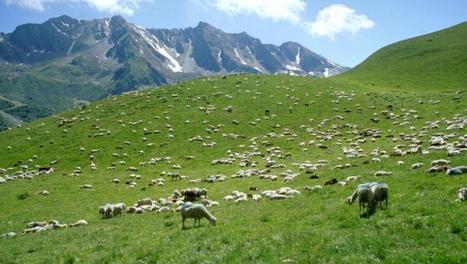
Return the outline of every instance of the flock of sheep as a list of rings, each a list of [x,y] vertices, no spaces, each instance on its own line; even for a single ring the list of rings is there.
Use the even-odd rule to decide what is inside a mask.
[[[153,125],[153,121],[134,120],[130,121],[116,120],[119,127],[131,131],[128,139],[115,146],[116,152],[103,154],[112,156],[112,162],[104,166],[110,171],[124,170],[129,175],[125,183],[128,189],[135,189],[144,177],[138,171],[165,164],[172,171],[160,171],[160,178],[149,180],[147,186],[166,186],[165,176],[172,180],[185,181],[189,184],[214,183],[253,177],[266,181],[281,181],[285,184],[291,183],[298,177],[307,177],[314,180],[321,179],[317,173],[321,170],[343,170],[392,158],[398,159],[397,166],[406,166],[402,158],[409,155],[427,155],[433,152],[445,152],[448,157],[463,155],[467,148],[467,135],[460,135],[453,130],[464,128],[467,124],[467,118],[460,115],[427,122],[420,129],[412,125],[414,121],[422,118],[416,110],[402,109],[397,113],[390,104],[383,111],[373,113],[370,120],[375,124],[384,119],[388,120],[396,127],[408,127],[413,133],[396,133],[391,130],[385,132],[377,128],[362,128],[358,125],[349,123],[343,124],[344,116],[338,115],[320,120],[313,126],[304,124],[300,126],[301,131],[281,126],[279,118],[269,110],[265,110],[264,115],[248,122],[251,127],[257,126],[262,122],[273,121],[272,131],[249,137],[240,134],[224,132],[225,124],[212,124],[207,120],[202,121],[206,134],[191,135],[187,140],[187,144],[197,144],[207,149],[217,148],[216,135],[222,140],[230,141],[245,140],[249,143],[237,145],[239,150],[228,149],[223,156],[206,162],[206,166],[214,167],[231,166],[238,166],[238,170],[232,175],[216,174],[201,178],[192,178],[179,172],[183,167],[170,156],[155,157],[147,158],[146,154],[157,145],[162,148],[171,143],[163,142],[150,142],[149,136],[167,131],[167,138],[172,139],[176,134],[176,127],[170,124],[171,114],[168,110],[153,118],[165,123],[164,127],[159,129],[147,128]],[[145,198],[128,207],[123,203],[101,205],[98,210],[101,218],[110,218],[126,214],[140,214],[146,212],[180,212],[182,219],[182,227],[185,228],[185,218],[195,218],[195,226],[201,218],[205,218],[212,224],[216,224],[216,219],[206,208],[213,206],[218,206],[220,202],[208,199],[207,190],[202,188],[189,188],[181,191],[175,190],[171,196],[155,200]],[[388,204],[389,188],[385,182],[369,182],[359,185],[347,200],[350,205],[358,198],[361,213],[367,216],[379,205]],[[260,191],[258,187],[251,187],[249,192],[234,191],[224,196],[223,201],[237,204],[248,201],[259,202],[264,198],[270,200],[281,200],[300,195],[300,191],[289,187]],[[59,161],[53,160],[48,167],[21,165],[19,170],[14,167],[0,169],[0,184],[19,179],[32,179],[36,176],[54,173],[54,167]],[[343,154],[332,161],[321,159],[314,162],[308,160],[302,161],[275,144],[277,139],[287,141],[299,148],[302,152],[325,150],[335,145]],[[57,117],[57,127],[65,126],[63,133],[64,138],[76,124],[89,120],[88,115],[96,111],[105,112],[104,107],[98,104],[91,110],[84,109],[72,118]],[[449,177],[467,173],[467,166],[451,166],[449,159],[432,160],[431,167],[425,168],[428,173],[445,172]],[[89,150],[81,146],[78,151],[87,155],[89,171],[98,171],[100,149],[93,148]],[[347,186],[362,179],[360,175],[351,175],[344,179],[328,178],[323,181],[324,186],[335,185]],[[194,104],[206,101],[205,98],[224,97],[231,100],[232,95],[216,92],[209,95],[191,96],[186,107],[192,109]],[[355,92],[331,91],[332,101],[337,107],[340,101],[352,101],[356,95]],[[364,144],[375,142],[383,137],[394,146],[390,152],[377,147],[369,151],[364,149]],[[99,120],[96,120],[88,137],[97,138],[113,135],[111,131],[99,125]],[[293,112],[294,107],[306,99],[292,95],[295,90],[283,84],[282,88],[287,92],[286,99],[291,101],[289,112]],[[157,98],[161,102],[179,102],[181,96],[172,90]],[[134,139],[136,135],[142,135],[143,146],[132,155],[124,151],[128,146],[135,145]],[[208,118],[210,114],[220,110],[213,104],[208,102],[196,108]],[[58,228],[62,226],[57,222],[52,221],[46,224],[28,227],[38,231],[24,231],[26,233]],[[138,91],[127,94],[133,98],[148,98],[155,92],[151,91]],[[65,175],[80,177],[86,171],[86,167],[78,166]],[[458,201],[466,201],[467,189],[463,187],[458,190]],[[246,89],[244,93],[251,94],[253,98],[265,96],[261,91]],[[389,177],[394,173],[384,170],[374,172],[375,177]],[[313,192],[322,189],[322,185],[303,186],[304,191]],[[235,106],[229,104],[226,108],[220,108],[228,115],[236,111]],[[126,165],[128,156],[139,157],[139,163]],[[363,111],[362,105],[356,104],[354,109],[346,108],[344,112]],[[410,165],[411,169],[416,170],[424,167],[424,163],[418,162]],[[306,135],[310,140],[295,142],[301,134]],[[81,184],[80,188],[89,190],[95,188],[90,184]],[[431,129],[439,129],[446,125],[445,132],[432,133]],[[197,158],[187,154],[183,159],[188,162]],[[230,126],[238,126],[241,122],[232,118]],[[111,182],[118,185],[122,180],[114,177]],[[38,156],[34,155],[28,162],[33,165]],[[318,92],[314,98],[324,97],[324,92]],[[119,116],[128,117],[129,113],[121,112]],[[188,119],[184,123],[187,127],[193,122]],[[423,145],[425,138],[429,138],[428,145]],[[44,189],[40,194],[45,195],[50,193]],[[362,164],[353,161],[363,159]],[[306,104],[314,104],[310,99]],[[8,146],[8,151],[12,150],[13,146]],[[279,100],[276,105],[283,105]],[[331,167],[331,162],[338,162]],[[370,106],[372,111],[376,106]],[[343,110],[335,108],[336,112]]]

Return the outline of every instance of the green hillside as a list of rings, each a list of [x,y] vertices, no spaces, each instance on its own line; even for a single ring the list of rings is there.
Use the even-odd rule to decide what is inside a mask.
[[[433,159],[447,158],[452,166],[467,165],[465,152],[449,158],[446,151],[429,149],[431,136],[441,133],[453,134],[445,140],[453,144],[467,133],[465,127],[447,131],[447,127],[466,119],[467,101],[463,92],[391,91],[330,79],[313,79],[302,77],[255,75],[237,75],[202,79],[110,97],[82,107],[29,123],[20,128],[0,133],[0,167],[4,169],[1,178],[22,170],[37,170],[35,166],[49,166],[53,160],[55,172],[30,179],[16,179],[0,185],[0,234],[13,231],[19,234],[12,239],[0,239],[0,259],[5,263],[327,263],[385,262],[394,263],[463,263],[467,261],[465,251],[467,238],[464,203],[455,202],[457,190],[465,184],[465,175],[453,177],[442,173],[426,173]],[[157,200],[185,187],[207,187],[209,198],[221,204],[208,210],[219,219],[215,227],[202,220],[202,227],[182,230],[180,214],[147,212],[140,215],[127,214],[110,219],[100,219],[97,208],[106,203],[125,202],[128,206],[145,197]],[[369,218],[360,218],[358,204],[350,206],[344,202],[358,184],[369,181],[385,181],[390,187],[388,210],[379,209]],[[301,194],[283,201],[271,201],[264,197],[257,203],[250,200],[240,204],[224,201],[223,197],[235,190],[254,193],[286,186],[299,190]],[[45,231],[33,234],[21,234],[29,221],[47,221],[51,218],[67,224],[83,218],[89,222],[87,226]],[[259,175],[243,178],[229,178],[240,170],[266,169],[265,156],[282,165],[268,173],[279,177],[277,181],[264,180]],[[426,154],[409,154],[399,158],[390,155],[395,145],[406,151],[413,142],[412,137],[419,139]],[[319,160],[326,160],[325,165],[315,170],[320,179],[309,179],[306,169],[300,169],[298,165],[307,161],[316,165]],[[361,179],[346,186],[335,185],[323,186],[326,180],[332,178],[342,181],[352,175],[360,175]],[[188,181],[220,174],[228,176],[225,182],[195,184]],[[348,158],[342,148],[361,148],[360,157]],[[164,172],[178,172],[188,179],[174,180],[160,174]],[[299,175],[291,182],[284,182],[281,174],[288,170]],[[230,158],[235,160],[232,164],[211,165],[212,160]],[[165,186],[148,186],[149,180],[165,178]],[[391,171],[393,175],[380,178],[373,176],[377,170]],[[324,187],[316,192],[305,191],[305,186],[319,185]],[[257,167],[241,167],[241,160],[253,162]],[[127,188],[126,181],[136,181],[135,189]],[[423,162],[421,169],[410,169],[415,162]],[[80,189],[82,184],[92,184],[93,190]],[[43,189],[51,192],[47,197],[37,194]],[[157,160],[156,165],[146,164],[153,158]],[[121,179],[119,184],[111,183],[114,178]],[[189,140],[197,136],[204,141]],[[254,185],[260,191],[249,191]],[[138,172],[127,171],[134,166]],[[214,147],[202,146],[214,142]]]
[[[405,90],[463,90],[467,89],[467,22],[439,31],[429,34],[395,43],[380,49],[360,64],[348,72],[337,77],[345,79],[358,81],[370,86],[393,88]]]

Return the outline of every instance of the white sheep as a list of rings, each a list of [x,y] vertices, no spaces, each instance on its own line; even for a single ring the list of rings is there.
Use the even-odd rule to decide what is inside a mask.
[[[387,176],[392,175],[392,172],[384,171],[383,170],[375,172],[374,176],[375,175],[377,177],[383,176]]]
[[[14,232],[8,232],[6,233],[5,233],[1,235],[0,234],[0,238],[12,238],[16,236],[17,234]]]
[[[69,223],[69,227],[75,227],[84,225],[88,225],[88,222],[86,220],[82,219],[83,220],[78,220],[77,222],[70,224]]]
[[[374,205],[374,194],[370,186],[370,183],[360,184],[352,195],[347,198],[347,202],[351,205],[358,196],[359,204],[359,210],[360,214],[365,211],[365,207],[367,208],[366,213],[367,216],[369,216],[370,210]]]
[[[193,218],[194,220],[194,227],[198,222],[198,227],[200,222],[201,218],[206,218],[212,225],[216,225],[216,223],[217,219],[201,204],[194,204],[190,202],[187,202],[181,206],[180,211],[182,219],[182,229],[186,228],[185,224],[185,220],[188,218]]]
[[[458,195],[458,199],[455,200],[461,202],[462,202],[466,200],[467,200],[467,188],[465,187],[463,187],[459,189],[457,195]]]
[[[238,198],[234,200],[234,204],[235,203],[245,202],[248,201],[248,198],[245,196],[239,196]]]
[[[252,200],[255,202],[257,202],[261,200],[262,196],[259,194],[253,194],[252,196]]]
[[[304,186],[306,187],[304,189],[308,191],[313,192],[317,191],[323,188],[321,185],[316,185],[312,187],[308,186]]]
[[[372,183],[374,184],[370,184],[371,189],[374,194],[374,199],[375,203],[379,204],[382,209],[382,204],[384,200],[386,203],[386,209],[388,206],[388,194],[389,188],[387,184],[385,183]]]
[[[137,201],[137,207],[139,207],[143,205],[152,205],[153,203],[153,201],[149,198],[144,198],[142,199]]]
[[[121,215],[124,211],[125,213],[126,205],[123,203],[119,203],[111,205],[112,207],[112,212],[113,210],[112,215],[114,216]]]
[[[413,169],[417,169],[422,167],[421,166],[424,164],[422,163],[418,162],[420,163],[415,163],[411,165],[412,170]]]
[[[224,196],[224,201],[232,201],[236,198],[232,195],[228,195]]]

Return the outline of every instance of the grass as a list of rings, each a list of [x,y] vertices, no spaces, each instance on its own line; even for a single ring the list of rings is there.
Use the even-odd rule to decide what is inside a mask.
[[[463,94],[452,91],[399,91],[381,87],[369,87],[363,84],[350,84],[340,79],[313,79],[301,77],[254,75],[237,75],[202,79],[107,98],[80,109],[71,110],[27,124],[20,128],[0,133],[0,168],[11,168],[7,173],[15,172],[21,164],[46,166],[53,160],[58,160],[55,173],[28,180],[17,180],[0,185],[0,234],[12,231],[20,233],[29,221],[56,219],[65,224],[86,218],[88,226],[30,234],[0,240],[0,259],[6,263],[266,263],[354,263],[358,261],[370,263],[466,263],[466,238],[465,204],[454,202],[457,190],[466,183],[464,176],[449,177],[444,174],[426,174],[431,159],[446,158],[446,151],[435,151],[427,155],[412,155],[384,159],[379,163],[362,164],[368,158],[346,159],[341,148],[356,140],[347,124],[358,125],[358,129],[381,128],[382,137],[359,144],[368,155],[375,147],[390,152],[395,145],[408,142],[394,142],[387,134],[418,133],[427,121],[466,115],[467,104]],[[240,169],[239,165],[210,165],[211,160],[226,157],[228,151],[242,153],[249,150],[255,136],[258,149],[265,154],[267,147],[261,143],[266,140],[292,154],[292,160],[276,160],[287,165],[286,169],[275,169],[271,172],[277,175],[289,168],[301,175],[291,183],[265,181],[258,178],[232,179],[219,183],[196,185],[208,189],[210,198],[222,204],[209,210],[218,218],[218,226],[212,227],[204,220],[201,227],[181,231],[181,217],[174,213],[129,215],[101,221],[96,209],[107,202],[132,204],[138,199],[167,197],[173,190],[193,186],[187,180],[173,181],[167,178],[165,187],[151,187],[147,185],[150,179],[159,178],[160,171],[174,171],[172,164],[181,164],[180,173],[194,179],[220,173],[230,176]],[[379,210],[368,219],[358,217],[358,207],[345,204],[345,199],[357,186],[327,186],[315,194],[303,191],[305,185],[321,184],[332,176],[340,180],[356,174],[363,176],[361,181],[386,181],[390,187],[389,209]],[[302,191],[301,195],[289,200],[238,204],[223,202],[222,198],[233,190],[248,191],[249,186],[257,186],[262,190],[289,186]],[[405,109],[415,109],[419,118],[408,116],[409,125],[400,126],[379,115],[380,122],[374,124],[369,118],[385,109],[391,104],[396,114],[402,115]],[[291,164],[308,160],[314,163],[320,159],[329,160],[328,165],[318,170],[320,180],[312,180]],[[125,184],[112,184],[111,179],[129,180],[128,166],[138,167],[143,178],[133,190],[127,189]],[[172,156],[171,163],[160,162],[155,166],[140,167],[139,162],[162,156]],[[218,143],[214,148],[205,148],[200,143],[187,140],[198,134]],[[318,131],[339,131],[332,140],[320,141]],[[267,132],[283,133],[286,128],[296,136],[265,138]],[[466,165],[467,158],[464,154],[449,158],[453,165]],[[373,173],[381,169],[392,171],[393,175],[383,179],[374,178]],[[422,136],[424,149],[431,134],[445,131],[446,125],[442,124],[439,129],[431,129],[427,136]],[[100,149],[94,154],[97,171],[89,170],[89,154],[92,149]],[[309,144],[306,150],[298,144],[311,140],[325,144],[326,150]],[[85,172],[80,177],[66,176],[80,165]],[[350,163],[357,166],[342,170],[333,168],[336,164]],[[109,172],[106,167],[121,160],[127,163]],[[411,170],[409,165],[420,161],[425,164],[420,170]],[[198,109],[213,104],[216,110],[208,114]],[[92,184],[95,189],[89,191],[80,189],[81,184]],[[221,136],[230,133],[246,136],[234,139]],[[44,197],[36,193],[47,189],[51,195]],[[262,169],[265,162],[260,158],[253,158]],[[222,109],[232,104],[233,111],[229,114]],[[466,134],[465,128],[452,132],[458,135]],[[144,128],[161,133],[144,134]],[[195,155],[195,160],[185,160],[186,155]],[[397,166],[397,160],[404,160],[405,166]],[[266,117],[265,110],[270,110],[272,116]],[[66,125],[60,125],[60,120],[67,120]],[[171,139],[168,124],[173,130]],[[429,100],[440,100],[437,105]],[[239,120],[238,126],[230,120]]]
[[[363,83],[368,86],[385,87],[393,89],[411,91],[415,90],[422,91],[426,90],[431,91],[436,90],[440,91],[447,90],[464,90],[467,86],[467,44],[465,40],[467,37],[467,21],[455,26],[432,33],[395,43],[380,49],[354,68],[339,77],[340,78]]]

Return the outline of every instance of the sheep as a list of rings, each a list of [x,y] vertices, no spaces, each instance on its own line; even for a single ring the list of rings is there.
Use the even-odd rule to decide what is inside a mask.
[[[288,197],[288,196],[280,194],[274,194],[270,196],[269,199],[270,200],[280,200],[287,199]]]
[[[323,188],[321,185],[316,185],[312,187],[309,186],[305,186],[304,189],[308,191],[313,192],[317,191]]]
[[[411,165],[411,169],[415,169],[422,168],[420,167],[424,164],[422,163],[418,162],[420,163],[415,163]]]
[[[0,238],[12,238],[16,236],[17,234],[14,232],[8,232],[6,233],[5,233],[1,235],[0,234]]]
[[[114,204],[112,205],[113,211],[113,216],[121,215],[124,211],[125,213],[126,205],[123,203],[116,203],[118,204]]]
[[[80,188],[83,189],[89,189],[87,190],[93,189],[93,186],[90,184],[83,184],[85,185],[81,185]]]
[[[42,190],[44,191],[41,191],[37,194],[44,196],[50,195],[48,194],[50,193],[46,190]]]
[[[353,181],[356,181],[361,177],[358,175],[354,176],[348,176],[345,181],[348,183],[346,184],[348,184]]]
[[[216,224],[217,219],[206,209],[206,207],[201,204],[194,204],[190,202],[187,202],[181,206],[180,211],[182,219],[182,229],[186,229],[185,222],[186,218],[193,218],[194,220],[194,227],[198,222],[198,227],[202,218],[206,218],[214,227]]]
[[[224,201],[232,201],[236,198],[232,195],[227,195],[223,197]]]
[[[459,189],[457,195],[458,195],[458,199],[456,201],[462,202],[466,200],[467,200],[467,188],[465,187],[463,187]]]
[[[367,208],[366,212],[366,216],[369,216],[370,210],[374,205],[374,194],[371,188],[369,183],[366,184],[360,184],[352,195],[347,198],[348,203],[351,205],[356,198],[358,197],[359,203],[359,212],[361,216],[362,214],[362,208],[364,213],[365,213],[365,207]]]
[[[257,202],[261,200],[262,196],[259,194],[253,194],[252,196],[252,200],[255,202]]]
[[[445,166],[435,165],[431,167],[430,167],[427,172],[430,173],[441,172],[447,170],[447,167]]]
[[[378,171],[373,174],[377,177],[384,176],[388,176],[392,175],[392,172],[384,171]]]
[[[101,207],[99,211],[100,213],[101,215],[102,213],[102,218],[111,218],[113,215],[113,209],[112,205],[108,204],[104,205],[106,206]]]
[[[139,207],[143,205],[152,205],[153,203],[153,201],[149,198],[144,198],[142,199],[137,201],[137,207]]]
[[[457,175],[459,175],[467,172],[467,166],[458,166],[456,167],[450,168],[446,170],[446,175],[452,176]]]
[[[385,183],[377,183],[370,185],[371,189],[374,194],[374,200],[375,203],[380,205],[380,208],[382,208],[382,202],[385,201],[386,203],[386,209],[388,206],[388,194],[389,188],[387,184]]]
[[[326,181],[325,181],[324,185],[330,185],[335,184],[339,181],[336,180],[338,179],[332,178],[330,179]]]
[[[84,225],[88,225],[88,222],[86,220],[82,219],[83,220],[78,220],[77,222],[70,224],[69,223],[69,227],[75,227]]]
[[[236,204],[240,202],[248,201],[248,198],[245,196],[241,196],[234,200],[234,204],[235,202]]]
[[[34,233],[41,232],[45,230],[46,230],[46,228],[42,226],[34,226],[36,227],[28,228],[24,229],[24,233]]]
[[[171,208],[167,206],[162,206],[164,207],[160,207],[156,212],[158,213],[169,212],[173,210]]]
[[[42,227],[48,224],[45,222],[41,222],[35,221],[33,222],[28,223],[26,227],[29,228],[37,227],[40,226]]]
[[[431,164],[433,166],[444,166],[450,164],[450,161],[448,160],[442,159],[438,159],[440,160],[433,160]]]

